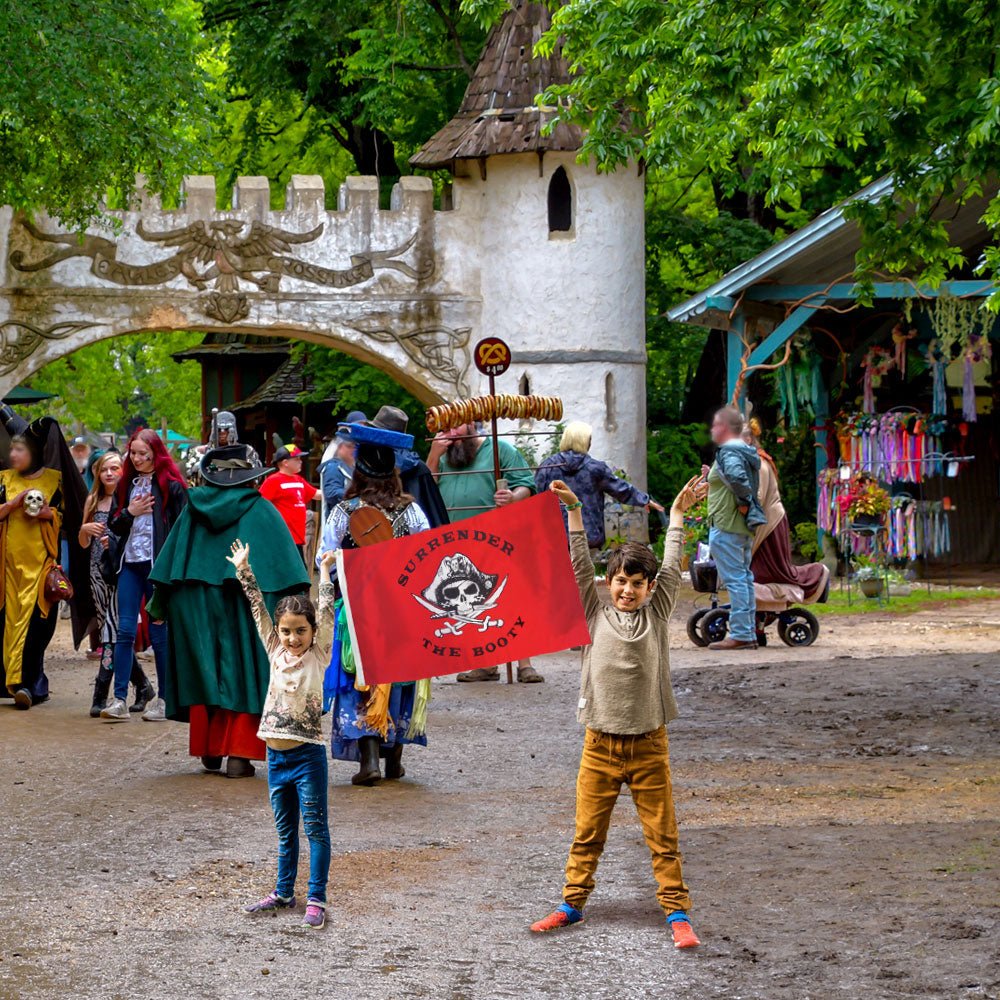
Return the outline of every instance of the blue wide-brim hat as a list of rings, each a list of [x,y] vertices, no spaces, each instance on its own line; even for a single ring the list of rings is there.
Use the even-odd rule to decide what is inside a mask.
[[[347,440],[358,445],[367,444],[386,447],[393,449],[409,449],[413,447],[414,441],[413,435],[360,423],[343,424],[338,427],[338,435]]]

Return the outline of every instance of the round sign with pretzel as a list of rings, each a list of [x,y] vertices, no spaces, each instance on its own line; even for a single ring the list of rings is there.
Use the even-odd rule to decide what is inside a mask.
[[[512,360],[510,349],[504,341],[498,338],[485,338],[476,345],[474,352],[474,360],[476,367],[481,374],[489,376],[496,376],[501,375],[509,369]]]

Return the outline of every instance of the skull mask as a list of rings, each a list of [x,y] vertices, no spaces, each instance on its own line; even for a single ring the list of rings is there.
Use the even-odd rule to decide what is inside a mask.
[[[441,600],[444,607],[456,615],[465,618],[471,617],[475,614],[485,595],[477,581],[469,580],[456,580],[441,588]]]
[[[45,498],[43,493],[35,488],[27,492],[24,498],[23,505],[24,512],[27,516],[34,517],[38,516],[45,504]]]

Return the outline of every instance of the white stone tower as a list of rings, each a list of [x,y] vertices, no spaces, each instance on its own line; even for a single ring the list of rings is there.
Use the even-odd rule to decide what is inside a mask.
[[[593,164],[576,162],[582,139],[577,128],[562,126],[542,134],[552,111],[535,106],[535,98],[551,84],[568,80],[566,66],[558,52],[549,59],[533,57],[533,46],[552,21],[543,4],[517,0],[490,35],[457,115],[410,160],[420,169],[448,168],[453,174],[453,213],[438,213],[438,229],[456,228],[440,245],[473,255],[466,261],[447,261],[451,273],[464,272],[467,286],[480,288],[482,311],[477,337],[500,336],[510,344],[515,362],[497,390],[561,395],[568,420],[581,419],[594,426],[593,454],[625,470],[640,486],[646,483],[644,224],[644,179],[636,165],[600,175]]]

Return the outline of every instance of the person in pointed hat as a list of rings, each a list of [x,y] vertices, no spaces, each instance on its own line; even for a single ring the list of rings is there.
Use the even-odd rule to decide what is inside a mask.
[[[64,527],[69,536],[70,564],[67,569],[75,592],[72,604],[74,641],[78,645],[93,625],[94,611],[90,596],[88,560],[76,541],[86,492],[57,421],[47,416],[29,423],[6,405],[0,407],[0,420],[10,437],[9,468],[0,471],[0,633],[5,673],[3,691],[14,698],[17,708],[24,710],[49,699],[49,684],[44,669],[44,657],[57,625],[57,610],[45,582],[60,559],[60,535]]]
[[[150,577],[156,588],[150,611],[169,622],[165,694],[167,719],[190,723],[189,751],[209,771],[223,771],[230,778],[251,777],[255,770],[251,761],[266,759],[266,747],[257,735],[270,676],[267,652],[259,640],[253,615],[228,556],[237,538],[254,545],[254,572],[270,615],[282,597],[308,591],[309,577],[280,514],[256,489],[258,480],[266,473],[245,444],[212,449],[203,456],[200,469],[201,486],[189,490],[187,502],[157,559]]]
[[[332,698],[331,751],[334,759],[359,762],[359,771],[351,779],[354,785],[373,786],[381,781],[380,757],[386,758],[385,779],[392,780],[403,778],[402,755],[405,744],[426,745],[426,708],[430,690],[429,681],[358,688],[342,600],[337,605],[337,630],[327,692]],[[359,512],[381,516],[387,533],[398,539],[430,528],[425,514],[411,496],[403,491],[397,466],[397,448],[412,448],[413,436],[369,425],[351,424],[346,430],[357,447],[354,472],[344,500],[332,509],[324,527],[320,554],[366,545],[365,537],[355,537],[352,530]]]

